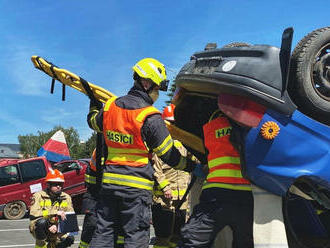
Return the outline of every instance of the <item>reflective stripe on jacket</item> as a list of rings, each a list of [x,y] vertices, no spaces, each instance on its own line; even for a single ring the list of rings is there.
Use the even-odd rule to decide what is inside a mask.
[[[231,133],[232,127],[227,118],[223,116],[219,116],[203,126],[204,136],[204,143],[209,152],[208,157],[208,161],[209,173],[202,189],[217,187],[236,190],[251,190],[250,183],[248,180],[244,179],[241,172],[240,159],[239,153],[237,151],[231,143],[229,138]]]
[[[102,182],[104,183],[120,185],[125,186],[147,190],[152,191],[154,182],[144,178],[128,175],[119,174],[111,173],[104,172]]]
[[[87,187],[92,187],[96,185],[96,149],[94,149],[92,155],[91,159],[85,173],[85,182],[87,185]]]

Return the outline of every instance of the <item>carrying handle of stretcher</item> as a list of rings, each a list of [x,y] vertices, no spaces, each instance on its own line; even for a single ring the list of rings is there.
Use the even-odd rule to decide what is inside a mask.
[[[88,94],[82,84],[81,80],[82,78],[75,74],[67,70],[58,67],[44,59],[38,56],[31,56],[31,60],[35,67],[48,75],[52,78],[59,81],[63,84],[73,88],[87,95]],[[101,87],[91,83],[85,80],[88,84],[96,99],[104,103],[109,99],[115,95],[112,93]]]

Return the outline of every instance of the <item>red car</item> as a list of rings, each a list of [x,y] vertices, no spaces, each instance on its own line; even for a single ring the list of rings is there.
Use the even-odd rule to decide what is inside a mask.
[[[3,216],[8,219],[19,219],[24,217],[30,205],[32,194],[45,188],[46,187],[45,178],[48,171],[53,168],[59,170],[63,173],[65,178],[64,191],[72,197],[74,205],[86,190],[84,183],[84,176],[88,164],[88,160],[65,160],[52,165],[45,157],[35,157],[37,158],[25,159],[4,159],[0,160],[0,216]],[[80,204],[75,204],[79,207]]]

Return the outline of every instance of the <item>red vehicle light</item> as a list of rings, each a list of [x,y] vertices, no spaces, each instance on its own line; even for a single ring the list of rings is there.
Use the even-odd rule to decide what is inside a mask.
[[[226,115],[232,119],[243,125],[250,127],[257,127],[261,120],[267,108],[255,102],[246,97],[241,96],[222,93],[218,97],[218,105],[221,111]]]

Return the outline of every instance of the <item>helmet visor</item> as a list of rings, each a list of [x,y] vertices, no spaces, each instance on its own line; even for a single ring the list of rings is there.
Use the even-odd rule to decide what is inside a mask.
[[[167,91],[168,90],[169,80],[162,80],[164,81],[160,82],[159,89],[161,91]]]

